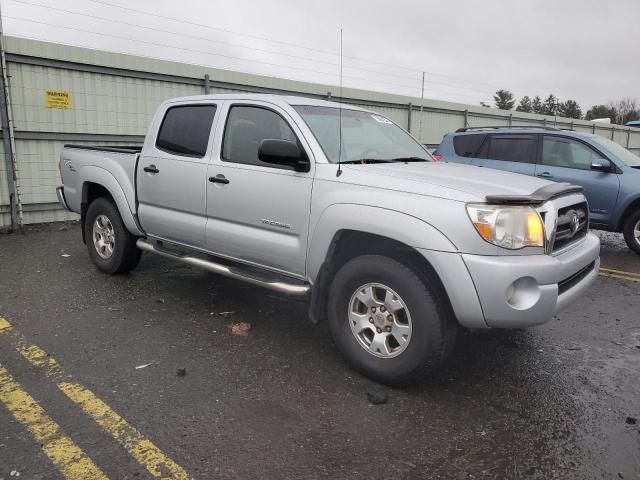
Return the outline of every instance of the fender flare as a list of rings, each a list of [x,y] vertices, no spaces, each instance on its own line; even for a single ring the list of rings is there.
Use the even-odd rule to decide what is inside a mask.
[[[322,265],[330,251],[331,246],[337,234],[342,231],[347,230],[373,234],[389,238],[405,244],[409,247],[449,252],[458,252],[457,246],[439,230],[423,220],[408,214],[394,210],[366,205],[345,203],[331,205],[322,212],[314,226],[308,243],[307,260],[307,276],[313,283],[316,279]]]
[[[144,233],[139,227],[122,188],[114,176],[109,172],[102,168],[94,166],[86,166],[81,169],[79,173],[81,179],[82,191],[82,203],[86,203],[86,183],[95,183],[105,188],[109,193],[115,202],[121,217],[128,231],[134,235],[143,237]]]

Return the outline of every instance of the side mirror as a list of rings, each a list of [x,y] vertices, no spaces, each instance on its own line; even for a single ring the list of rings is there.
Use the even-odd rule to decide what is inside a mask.
[[[611,162],[607,159],[601,158],[603,159],[597,159],[593,160],[591,165],[591,169],[594,170],[605,172],[609,172],[609,171],[613,170],[613,166]]]
[[[258,157],[262,162],[278,165],[291,167],[295,171],[307,172],[310,168],[310,163],[304,151],[302,151],[296,142],[279,139],[265,139],[261,141],[258,152]]]

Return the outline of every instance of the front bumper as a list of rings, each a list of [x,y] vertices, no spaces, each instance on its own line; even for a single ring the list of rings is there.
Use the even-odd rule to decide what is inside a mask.
[[[600,241],[594,234],[588,233],[585,239],[558,255],[512,256],[484,256],[463,254],[462,258],[468,270],[476,290],[486,325],[495,328],[515,328],[526,327],[545,323],[557,313],[577,300],[597,279],[600,263]]]
[[[64,188],[63,186],[59,186],[57,187],[56,188],[56,193],[58,200],[58,202],[62,205],[65,210],[70,211],[71,211],[66,201],[64,194]]]

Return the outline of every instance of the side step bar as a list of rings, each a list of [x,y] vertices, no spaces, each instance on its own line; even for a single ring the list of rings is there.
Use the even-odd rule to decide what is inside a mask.
[[[258,278],[247,272],[243,272],[241,268],[230,267],[208,260],[184,254],[175,254],[159,248],[143,239],[137,239],[136,246],[141,250],[150,252],[219,274],[273,290],[291,295],[306,295],[310,290],[310,285],[301,283],[299,284],[282,282],[277,280],[263,279]]]

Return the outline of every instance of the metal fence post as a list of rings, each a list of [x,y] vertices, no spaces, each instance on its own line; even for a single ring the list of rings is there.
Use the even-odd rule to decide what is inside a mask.
[[[615,126],[612,126],[611,135],[611,140],[613,141],[615,137]]]
[[[629,128],[627,132],[627,136],[626,147],[628,149],[630,144],[631,128]]]
[[[331,101],[332,97],[332,95],[331,91],[328,91],[327,94],[327,100],[330,101]]]
[[[512,125],[513,118],[513,114],[511,113],[510,112],[508,119],[508,126],[511,127]]]
[[[595,134],[596,132],[596,125],[594,122],[592,125],[592,133]]]
[[[10,209],[12,230],[20,228],[22,221],[22,208],[18,185],[17,166],[12,115],[9,95],[10,95],[8,82],[7,67],[4,49],[4,35],[2,25],[2,17],[0,12],[0,121],[2,125],[3,141],[8,188]]]
[[[464,127],[467,128],[469,127],[468,117],[469,111],[468,113],[468,109],[465,109],[464,114]]]
[[[407,130],[410,134],[411,133],[412,113],[412,109],[413,105],[410,101],[408,104],[407,124]]]
[[[211,94],[210,93],[210,78],[209,74],[205,74],[204,77],[204,91],[205,95]]]

